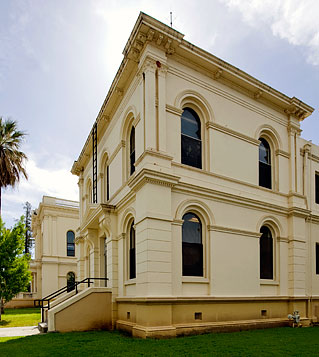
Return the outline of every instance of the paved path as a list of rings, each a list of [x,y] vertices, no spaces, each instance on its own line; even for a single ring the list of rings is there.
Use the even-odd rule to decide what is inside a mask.
[[[37,327],[38,326],[26,326],[22,327],[18,327],[4,328],[0,328],[0,337],[7,337],[22,336],[26,336],[35,335],[40,333]]]

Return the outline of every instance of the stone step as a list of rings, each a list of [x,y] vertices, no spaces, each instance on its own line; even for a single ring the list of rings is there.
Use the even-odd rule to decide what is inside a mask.
[[[38,323],[38,330],[42,333],[47,333],[48,329],[48,326],[46,322],[40,322],[42,323]]]

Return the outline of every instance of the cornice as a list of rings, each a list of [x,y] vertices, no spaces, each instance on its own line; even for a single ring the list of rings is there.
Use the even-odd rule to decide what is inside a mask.
[[[196,172],[213,177],[219,179],[227,181],[233,183],[242,185],[246,187],[251,187],[251,188],[260,190],[268,193],[272,193],[285,198],[285,199],[289,198],[287,194],[281,192],[268,189],[255,184],[250,183],[237,179],[226,176],[202,169],[200,169],[183,164],[174,161],[173,160],[172,165],[173,166],[185,169]]]
[[[173,190],[174,192],[187,193],[188,195],[192,195],[201,196],[205,198],[212,199],[222,202],[230,203],[230,204],[259,210],[264,211],[272,212],[282,216],[287,216],[288,212],[288,208],[284,206],[274,204],[260,200],[252,199],[248,197],[245,197],[234,194],[219,191],[187,183],[180,182],[178,185],[174,186]]]
[[[290,115],[292,114],[300,120],[302,120],[311,114],[315,109],[295,97],[289,97],[257,79],[234,66],[185,40],[183,40],[179,48],[190,53],[190,57],[196,56],[209,62],[210,65],[214,65],[216,69],[222,70],[222,77],[226,77],[236,84],[249,88],[255,98],[257,92],[258,99],[262,94],[262,97],[269,101],[273,101],[280,105],[286,113]]]
[[[311,211],[307,209],[305,209],[298,207],[290,207],[292,208],[288,208],[288,216],[291,216],[303,218],[308,218],[311,213]]]
[[[83,223],[80,228],[80,234],[82,235],[86,230],[91,229],[91,228],[96,229],[99,227],[100,223],[99,217],[102,215],[113,213],[115,210],[115,206],[106,204],[91,204],[88,213],[83,218]]]
[[[150,156],[159,158],[171,161],[173,160],[173,158],[172,156],[162,152],[156,150],[152,150],[146,149],[135,162],[135,166],[138,166],[139,164],[146,156]]]
[[[166,173],[165,173],[144,168],[140,171],[128,181],[128,185],[133,191],[137,191],[144,185],[148,183],[164,186],[170,187],[174,187],[179,181],[180,177],[178,176]]]

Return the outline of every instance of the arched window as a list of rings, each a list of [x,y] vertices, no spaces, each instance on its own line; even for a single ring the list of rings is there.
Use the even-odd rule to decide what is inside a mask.
[[[260,240],[260,279],[273,279],[273,240],[271,232],[269,228],[265,226],[262,226],[260,230],[261,235]]]
[[[260,138],[261,144],[260,142],[259,149],[259,186],[260,186],[271,189],[272,187],[272,183],[271,162],[271,152],[270,147],[268,143],[264,138]]]
[[[135,130],[134,125],[131,130],[130,137],[130,145],[129,149],[130,159],[130,175],[132,175],[133,174],[135,170],[135,165],[134,167],[135,161]]]
[[[200,219],[196,215],[192,213],[187,213],[183,216],[182,235],[182,272],[183,276],[203,276],[203,255],[202,232],[202,227]]]
[[[67,234],[67,256],[75,257],[75,235],[73,231],[68,231]]]
[[[136,278],[136,237],[134,225],[134,221],[133,221],[130,227],[129,236],[129,279],[133,279]]]
[[[198,116],[194,110],[190,108],[185,108],[182,114],[181,119],[181,163],[198,168],[202,168],[202,154],[201,131],[201,125],[200,120]]]
[[[69,292],[73,290],[74,290],[75,286],[75,273],[73,272],[68,272],[67,275],[67,292]]]

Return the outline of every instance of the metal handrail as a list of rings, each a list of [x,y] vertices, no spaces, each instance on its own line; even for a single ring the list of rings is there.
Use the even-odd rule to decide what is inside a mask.
[[[92,284],[94,284],[94,280],[103,280],[107,282],[108,278],[86,278],[82,280],[77,282],[76,280],[72,285],[70,284],[65,286],[48,295],[41,299],[38,299],[34,300],[34,306],[36,307],[40,307],[41,309],[41,318],[42,324],[44,321],[44,311],[45,309],[49,310],[50,308],[50,301],[60,295],[66,292],[70,292],[74,290],[75,290],[75,295],[78,294],[78,285],[83,284],[88,284],[88,288]],[[47,305],[43,304],[47,303]]]

